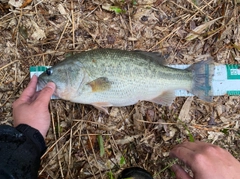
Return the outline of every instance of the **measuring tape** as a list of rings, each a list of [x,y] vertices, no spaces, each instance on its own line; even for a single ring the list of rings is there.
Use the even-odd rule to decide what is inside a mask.
[[[240,64],[228,64],[226,65],[216,65],[215,67],[214,76],[213,76],[211,89],[213,94],[213,96],[221,96],[226,94],[228,95],[235,96],[239,96],[240,94]],[[51,66],[31,66],[30,69],[30,76],[31,78],[34,74],[38,76]],[[175,90],[175,96],[193,96],[192,94],[185,90]],[[168,65],[173,68],[184,69],[190,66],[191,65]],[[40,90],[39,88],[36,90]],[[57,97],[53,97],[54,99]]]

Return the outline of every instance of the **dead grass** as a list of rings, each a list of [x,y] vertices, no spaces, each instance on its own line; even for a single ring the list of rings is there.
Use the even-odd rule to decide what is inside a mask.
[[[170,53],[169,64],[190,64],[203,55],[210,55],[214,57],[215,62],[222,64],[239,64],[240,56],[239,0],[202,0],[154,0],[124,1],[96,0],[88,1],[80,0],[58,1],[34,0],[32,1],[23,1],[31,4],[23,8],[16,8],[6,3],[0,2],[0,85],[1,123],[12,125],[12,112],[11,105],[18,97],[29,81],[29,66],[52,65],[61,60],[70,53],[97,48],[111,48],[165,52]],[[195,98],[177,98],[169,108],[146,102],[142,102],[133,106],[118,108],[111,108],[109,116],[99,112],[91,106],[70,103],[65,101],[53,100],[50,105],[52,124],[47,138],[48,150],[42,158],[42,163],[39,173],[41,178],[109,178],[109,172],[115,176],[124,168],[130,166],[140,166],[151,172],[155,178],[174,178],[169,168],[172,161],[168,156],[170,149],[184,140],[188,140],[191,135],[196,139],[217,144],[231,152],[236,158],[240,159],[240,134],[239,130],[240,100],[238,96],[214,97],[214,104],[207,104]],[[102,135],[105,154],[101,157],[98,140],[98,135]],[[117,15],[110,7],[115,5],[123,12]],[[216,125],[209,125],[210,119],[215,119]]]

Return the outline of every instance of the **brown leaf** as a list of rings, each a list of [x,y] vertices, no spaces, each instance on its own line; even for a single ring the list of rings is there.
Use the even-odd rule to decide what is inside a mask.
[[[198,37],[208,28],[218,20],[222,18],[223,17],[218,17],[220,18],[217,18],[213,20],[207,22],[203,24],[198,26],[191,32],[186,36],[186,40],[190,41]]]
[[[22,5],[21,8],[23,8],[30,4],[32,1],[33,0],[25,0]]]

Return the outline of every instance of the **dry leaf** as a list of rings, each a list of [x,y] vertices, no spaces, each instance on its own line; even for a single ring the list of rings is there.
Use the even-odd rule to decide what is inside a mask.
[[[235,129],[239,130],[240,128],[239,121],[236,121],[234,128]]]
[[[129,37],[128,40],[131,41],[137,41],[138,39],[134,37]]]
[[[22,6],[24,2],[23,1],[25,0],[9,0],[9,2],[8,3],[13,6],[17,8],[21,7]]]
[[[59,12],[63,15],[67,16],[68,20],[71,21],[71,19],[68,12],[66,11],[62,4],[59,4],[58,7]]]
[[[21,8],[23,8],[30,4],[32,1],[33,0],[25,0],[22,5]]]
[[[116,144],[121,145],[123,145],[129,143],[133,141],[137,138],[141,136],[142,135],[136,135],[132,136],[126,136],[122,139],[115,140]]]
[[[144,127],[142,122],[139,121],[143,121],[143,117],[141,113],[139,111],[137,107],[135,107],[135,113],[133,115],[134,128],[136,128],[138,130],[143,130],[143,126]]]
[[[59,4],[58,7],[59,12],[63,15],[64,15],[68,14],[62,4]]]
[[[98,136],[94,135],[90,135],[88,138],[87,142],[86,147],[88,151],[91,151],[92,147],[94,147],[97,141],[97,138],[96,137]]]
[[[225,135],[221,132],[216,132],[208,131],[208,135],[209,133],[208,138],[208,139],[213,140],[212,144],[213,143],[217,140],[218,140],[219,137],[223,137]]]
[[[214,23],[218,20],[222,18],[223,17],[218,17],[220,18],[217,18],[211,21],[205,23],[199,26],[197,26],[194,30],[193,28],[193,32],[191,32],[186,36],[186,40],[190,41],[198,37],[203,33],[204,33],[204,31],[208,28]]]
[[[46,36],[43,30],[41,29],[40,28],[34,21],[31,21],[33,25],[36,30],[32,35],[31,37],[35,40],[43,40],[41,39],[46,38]]]
[[[178,130],[172,127],[169,127],[169,131],[167,132],[166,133],[166,134],[161,136],[162,138],[165,142],[173,138],[175,135],[177,131]]]
[[[102,5],[102,9],[109,11],[113,11],[111,9],[111,4],[106,3]]]
[[[190,97],[188,97],[183,106],[180,112],[179,117],[180,120],[188,123],[189,121],[190,123],[190,118],[191,120],[189,112],[190,110],[191,104],[193,100],[193,96]]]
[[[235,43],[234,45],[233,43],[233,47],[239,51],[240,51],[240,45],[239,45]]]
[[[118,107],[112,107],[110,113],[108,114],[112,117],[116,117],[120,115],[120,111]]]
[[[240,64],[240,57],[235,57],[235,60],[239,62]]]

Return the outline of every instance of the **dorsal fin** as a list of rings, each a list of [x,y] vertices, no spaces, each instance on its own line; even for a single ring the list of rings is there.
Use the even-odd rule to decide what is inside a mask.
[[[169,54],[166,54],[164,55],[158,52],[150,52],[138,50],[133,51],[135,52],[148,57],[150,58],[157,63],[161,65],[165,65],[166,64],[166,60],[169,56]]]

